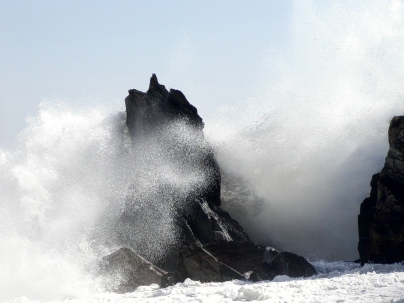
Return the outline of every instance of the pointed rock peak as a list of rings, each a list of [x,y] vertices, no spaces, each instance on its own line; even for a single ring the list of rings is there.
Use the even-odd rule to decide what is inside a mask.
[[[157,94],[161,94],[164,98],[167,98],[168,94],[168,92],[164,85],[159,84],[156,74],[152,74],[152,76],[150,80],[149,91],[148,89],[148,94],[155,95],[157,92]]]
[[[159,86],[158,80],[156,74],[153,73],[151,78],[150,79],[149,90],[151,90],[155,88],[158,88]]]

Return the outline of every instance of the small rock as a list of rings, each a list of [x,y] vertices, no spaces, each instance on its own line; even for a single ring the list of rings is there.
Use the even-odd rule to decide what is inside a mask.
[[[140,256],[128,248],[121,248],[110,255],[103,257],[100,267],[100,272],[105,280],[106,288],[111,291],[119,293],[134,292],[138,286],[156,284],[162,287],[164,287],[174,284],[173,275],[157,267]]]

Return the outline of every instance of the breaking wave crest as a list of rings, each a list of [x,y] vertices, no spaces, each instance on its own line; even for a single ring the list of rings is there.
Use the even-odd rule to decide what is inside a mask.
[[[157,261],[165,255],[169,247],[176,245],[178,238],[175,216],[179,208],[186,208],[184,197],[190,194],[204,189],[207,172],[201,164],[200,158],[208,147],[201,136],[185,124],[177,123],[168,126],[158,138],[146,138],[133,144],[128,135],[125,113],[110,114],[101,110],[73,111],[64,104],[43,104],[37,117],[30,120],[26,129],[20,136],[22,147],[13,153],[0,150],[0,188],[1,194],[0,253],[0,292],[6,299],[23,295],[32,298],[50,299],[102,291],[102,281],[96,274],[97,263],[100,257],[122,246],[130,247],[151,261]],[[126,225],[119,224],[123,213],[129,209],[137,215]],[[182,151],[177,150],[175,146],[182,146]]]

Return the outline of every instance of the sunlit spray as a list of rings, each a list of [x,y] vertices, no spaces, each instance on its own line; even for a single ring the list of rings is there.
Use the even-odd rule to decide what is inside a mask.
[[[63,104],[43,104],[38,117],[32,119],[21,136],[24,146],[13,154],[4,151],[0,153],[1,187],[1,256],[1,294],[6,298],[21,296],[49,299],[87,295],[104,290],[105,282],[97,273],[97,265],[101,257],[123,246],[131,248],[152,262],[157,262],[179,243],[177,216],[187,214],[189,197],[197,195],[206,190],[211,172],[204,164],[207,153],[212,151],[200,130],[180,121],[168,124],[157,135],[135,140],[130,139],[124,113],[109,114],[101,110],[73,111]]]
[[[225,177],[238,178],[239,190],[247,199],[234,198],[232,194],[224,192],[223,205],[243,226],[255,241],[261,244],[273,244],[278,249],[291,251],[313,259],[350,260],[357,259],[357,216],[360,204],[369,192],[371,176],[381,170],[388,150],[387,132],[390,119],[395,115],[403,114],[404,44],[404,9],[402,1],[373,1],[363,4],[344,1],[325,6],[316,2],[306,1],[295,3],[291,27],[291,40],[287,49],[272,49],[268,51],[256,90],[244,104],[222,108],[217,114],[217,119],[208,120],[206,131],[208,139],[214,144],[218,160]]]

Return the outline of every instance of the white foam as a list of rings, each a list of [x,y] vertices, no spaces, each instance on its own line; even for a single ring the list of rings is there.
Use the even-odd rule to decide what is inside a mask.
[[[279,275],[273,282],[265,281],[254,283],[236,280],[222,283],[201,283],[197,281],[187,280],[172,287],[161,289],[156,285],[139,287],[135,292],[121,295],[104,293],[88,298],[69,298],[68,302],[106,302],[111,301],[123,303],[128,302],[227,302],[341,302],[404,302],[404,268],[402,264],[384,265],[366,265],[362,269],[352,263],[340,262],[329,263],[320,262],[314,265],[330,268],[334,267],[339,269],[304,279],[294,279]],[[15,299],[14,302],[34,302],[26,298]]]

